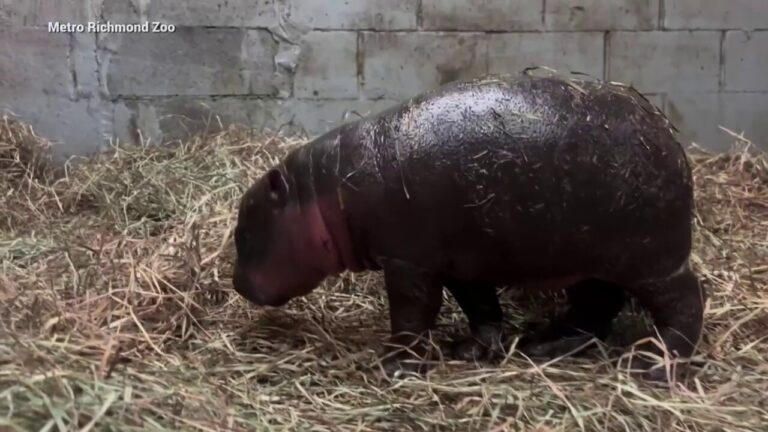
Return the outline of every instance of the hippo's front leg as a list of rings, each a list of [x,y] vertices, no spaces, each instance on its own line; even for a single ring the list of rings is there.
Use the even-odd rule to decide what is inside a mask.
[[[470,361],[495,358],[503,353],[503,341],[502,326],[503,314],[494,285],[460,283],[456,281],[449,281],[446,286],[468,319],[471,335],[455,341],[451,349],[451,356],[460,360]]]
[[[410,372],[423,373],[427,369],[424,361],[430,351],[425,339],[429,339],[430,331],[434,328],[442,303],[442,283],[435,274],[400,260],[386,259],[383,264],[386,291],[388,299],[391,328],[391,340],[382,362],[385,372],[391,376],[399,370]]]

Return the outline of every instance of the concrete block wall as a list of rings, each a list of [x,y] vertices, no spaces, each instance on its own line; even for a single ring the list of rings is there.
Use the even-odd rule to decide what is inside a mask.
[[[768,0],[441,0],[50,0],[0,0],[0,110],[9,109],[34,125],[39,133],[61,142],[57,151],[62,156],[92,152],[109,140],[135,141],[141,137],[162,141],[233,122],[268,128],[290,127],[318,135],[355,116],[374,113],[411,96],[450,81],[491,73],[517,72],[528,66],[540,65],[633,84],[668,114],[682,132],[683,139],[718,151],[731,141],[718,125],[740,132],[760,146],[768,146]],[[49,32],[49,22],[84,24],[94,22],[122,24],[153,22],[175,26],[175,31],[126,33]]]

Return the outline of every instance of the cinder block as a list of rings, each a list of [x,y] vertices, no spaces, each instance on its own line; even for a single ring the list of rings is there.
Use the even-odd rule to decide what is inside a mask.
[[[148,8],[149,2],[137,0],[95,0],[101,2],[101,8],[100,15],[105,20],[122,24],[135,23],[148,19]]]
[[[483,31],[496,30],[505,31],[528,30],[537,30],[543,27],[542,18],[543,0],[495,0],[477,1],[455,0],[422,0],[422,10],[423,28],[433,30],[472,30]]]
[[[743,133],[744,137],[750,140],[758,147],[768,151],[768,124],[765,120],[768,116],[768,93],[688,93],[684,94],[670,94],[666,96],[666,112],[679,129],[685,146],[693,142],[711,151],[725,151],[734,143],[735,138],[720,128],[722,127],[738,134]]]
[[[576,32],[574,33],[515,33],[490,35],[488,41],[488,67],[490,73],[518,73],[527,67],[538,66],[545,66],[563,72],[582,72],[596,78],[603,78],[604,52],[604,38],[601,32]]]
[[[655,93],[664,92],[698,92],[717,91],[719,84],[719,63],[720,33],[711,31],[703,31],[689,32],[620,32],[610,33],[608,40],[607,76],[610,80],[628,83],[633,85],[643,92]]]
[[[148,19],[177,25],[190,26],[252,27],[269,27],[277,25],[276,18],[276,0],[229,0],[225,1],[195,0],[180,1],[174,0],[153,0],[148,3],[147,10]]]
[[[243,72],[249,83],[249,93],[261,95],[287,95],[290,88],[290,77],[278,69],[276,59],[280,49],[279,45],[274,38],[271,32],[264,30],[247,30],[243,47]]]
[[[665,2],[664,27],[670,29],[768,29],[768,3],[764,0],[736,0],[720,1],[684,0],[670,0]]]
[[[288,0],[290,20],[313,29],[378,30],[394,30],[415,29],[417,24],[417,10],[418,0],[352,0],[348,1],[326,0]]]
[[[723,48],[725,68],[725,89],[739,91],[768,91],[768,31],[748,33],[741,31],[728,31],[726,35]]]
[[[122,142],[135,144],[140,142],[161,143],[179,139],[185,139],[194,134],[206,132],[214,133],[232,124],[251,125],[252,113],[257,112],[267,114],[274,111],[274,105],[266,101],[245,99],[238,97],[209,98],[205,97],[179,97],[170,99],[137,101],[133,100],[116,102],[114,108],[114,136]]]
[[[294,100],[286,102],[283,107],[282,118],[291,118],[295,126],[299,127],[311,137],[316,137],[337,127],[341,124],[378,113],[396,104],[398,102],[387,100]]]
[[[461,79],[475,78],[486,73],[487,43],[483,35],[472,33],[450,33],[446,34],[432,33],[364,33],[361,47],[363,59],[363,90],[366,97],[371,99],[384,98],[395,100],[411,97],[418,93],[434,88],[442,84]]]
[[[19,2],[14,0],[0,0],[0,24],[4,27],[15,25],[34,25],[35,18],[30,19],[30,15],[31,4]]]
[[[98,97],[101,90],[99,80],[99,75],[97,57],[96,35],[87,33],[74,33],[72,36],[72,47],[70,57],[74,73],[73,77],[74,81],[74,89],[76,97],[83,97],[85,98]]]
[[[680,133],[679,138],[685,147],[694,143],[704,148],[712,150],[723,150],[728,143],[719,127],[724,120],[723,101],[720,93],[685,93],[673,92],[665,95],[664,111]]]
[[[256,30],[194,28],[180,27],[173,33],[141,33],[111,34],[101,41],[101,66],[105,70],[108,92],[113,96],[219,95],[235,94],[274,94],[284,82],[276,73],[274,59],[278,46],[267,31]]]
[[[294,96],[301,98],[352,98],[357,96],[357,34],[353,32],[313,32],[306,35],[302,41],[294,85]]]
[[[10,98],[0,97],[0,113],[9,110],[21,120],[31,125],[37,134],[51,141],[54,145],[52,151],[55,159],[61,160],[74,155],[79,155],[97,151],[104,147],[111,133],[109,105],[105,105],[97,99],[81,99],[74,101],[56,94],[48,94],[38,90],[15,96]]]
[[[58,33],[52,34],[41,28],[5,28],[0,30],[0,103],[13,96],[24,96],[33,91],[42,91],[49,95],[55,95],[64,99],[73,97],[73,74],[68,60],[70,49],[70,35]]]
[[[0,0],[0,25],[5,26],[47,26],[48,22],[77,23],[83,23],[98,17],[96,0],[53,0],[35,1],[13,0]]]
[[[759,93],[724,93],[722,97],[724,105],[723,110],[725,117],[723,126],[734,132],[739,133],[743,132],[745,137],[758,147],[765,151],[768,151],[768,117],[768,93],[763,92]]]
[[[545,21],[547,30],[650,30],[658,28],[660,0],[546,0]]]
[[[37,133],[58,144],[53,149],[56,157],[63,157],[100,148],[104,142],[104,127],[109,118],[104,116],[103,107],[95,94],[79,91],[90,87],[96,78],[95,72],[85,59],[88,54],[93,55],[93,48],[81,46],[81,39],[73,35],[58,33],[49,34],[45,28],[17,28],[0,29],[0,111],[10,111],[33,126]],[[75,93],[75,79],[78,75],[77,88]]]
[[[240,97],[207,98],[203,97],[180,97],[171,99],[132,101],[122,101],[115,104],[115,135],[121,142],[138,143],[140,138],[151,142],[160,143],[187,138],[193,134],[205,132],[216,132],[233,124],[240,124],[260,130],[281,130],[287,133],[305,133],[310,137],[315,137],[336,127],[343,123],[376,113],[393,105],[394,101],[378,100],[309,100],[247,99]]]

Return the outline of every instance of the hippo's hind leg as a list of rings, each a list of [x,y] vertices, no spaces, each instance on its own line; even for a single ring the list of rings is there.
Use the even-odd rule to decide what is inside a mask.
[[[435,325],[442,303],[442,282],[432,273],[400,260],[386,259],[383,264],[386,291],[388,300],[391,329],[391,338],[382,363],[385,373],[390,376],[399,371],[422,373],[426,371],[425,360],[430,351],[425,340]]]
[[[673,358],[690,358],[694,352],[702,331],[704,307],[706,299],[706,294],[699,280],[687,263],[677,272],[665,278],[643,281],[629,285],[628,290],[650,314],[657,334],[653,335],[660,338],[668,355]],[[637,355],[632,362],[632,369],[643,373],[644,378],[655,381],[664,380],[667,374],[664,367],[657,365],[657,362]],[[638,349],[660,357],[664,353],[659,345],[649,342],[638,347]]]
[[[455,358],[469,361],[489,358],[502,352],[502,323],[503,315],[495,287],[491,285],[479,284],[464,284],[452,280],[446,282],[446,286],[468,319],[471,335],[454,342],[451,348],[451,356]]]
[[[519,344],[519,350],[531,358],[548,359],[584,351],[591,339],[605,340],[612,330],[613,322],[624,306],[626,297],[624,287],[598,279],[586,279],[569,286],[566,290],[569,305],[567,311],[561,316],[555,318],[543,331],[523,337]]]

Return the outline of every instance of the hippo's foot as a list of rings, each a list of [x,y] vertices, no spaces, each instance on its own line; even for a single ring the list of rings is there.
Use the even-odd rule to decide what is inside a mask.
[[[491,360],[503,356],[504,347],[503,342],[503,334],[501,328],[501,323],[488,323],[477,327],[473,330],[471,335],[453,341],[449,349],[451,357],[458,360],[469,361]]]
[[[625,302],[625,293],[623,288],[617,285],[597,279],[586,279],[567,288],[567,293],[569,308],[563,316],[555,318],[551,324],[543,330],[523,337],[518,344],[518,350],[530,358],[541,359],[550,359],[573,355],[584,355],[591,347],[595,347],[594,340],[605,340],[611,331],[613,321],[620,312]]]
[[[454,341],[449,349],[452,358],[467,361],[488,360],[500,357],[503,352],[502,312],[494,286],[475,283],[465,283],[453,280],[446,281],[446,286],[468,319],[472,335]]]
[[[646,353],[641,352],[634,355],[629,362],[629,368],[631,375],[649,382],[660,383],[668,381],[670,373],[675,374],[678,370],[668,370],[663,363],[659,362],[658,359],[654,359]]]
[[[690,358],[694,352],[701,334],[706,293],[695,275],[687,265],[667,278],[640,282],[629,287],[629,291],[650,314],[656,330],[654,335],[660,339],[636,344],[637,354],[633,355],[629,370],[647,381],[667,381],[672,375],[676,376],[686,368],[677,360]]]
[[[535,336],[526,336],[521,339],[518,345],[518,350],[529,358],[542,360],[546,360],[561,357],[584,354],[588,351],[589,346],[593,339],[593,336],[588,334],[580,334],[561,338],[549,339],[539,339]]]
[[[421,376],[426,374],[429,370],[428,362],[415,356],[405,355],[390,355],[381,360],[381,364],[384,374],[390,378],[394,378],[405,375],[417,375]]]
[[[435,351],[429,343],[423,337],[414,341],[408,346],[394,343],[386,348],[381,359],[381,366],[385,375],[391,378],[406,375],[424,375],[429,371],[430,362],[435,358]]]

